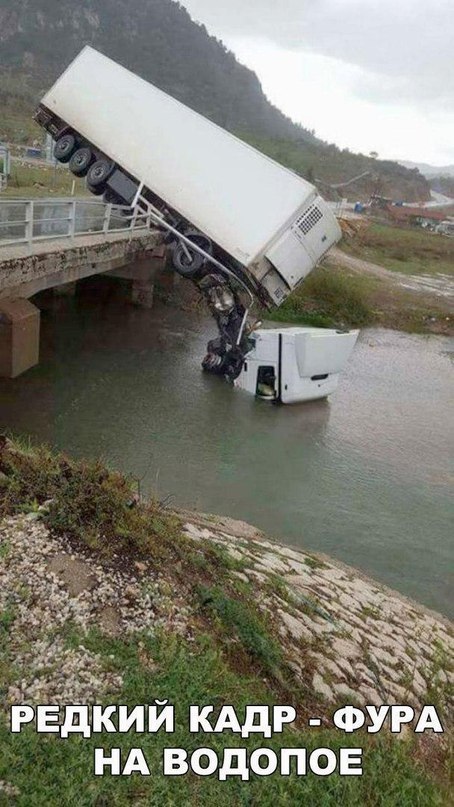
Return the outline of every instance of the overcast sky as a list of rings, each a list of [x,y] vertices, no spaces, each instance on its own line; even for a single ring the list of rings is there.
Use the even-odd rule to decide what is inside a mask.
[[[202,22],[236,54],[240,61],[255,70],[268,97],[290,117],[316,132],[323,139],[362,153],[377,151],[381,157],[412,160],[440,165],[454,164],[454,0],[180,0],[195,20]]]

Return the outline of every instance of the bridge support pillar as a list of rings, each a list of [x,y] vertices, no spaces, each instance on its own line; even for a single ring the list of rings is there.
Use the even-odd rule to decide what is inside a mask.
[[[131,293],[131,302],[135,305],[145,308],[152,308],[154,295],[154,279],[133,279]]]
[[[15,378],[37,364],[39,359],[40,310],[27,299],[11,299],[0,299],[0,377],[9,378]]]
[[[76,295],[77,285],[77,281],[69,282],[61,285],[55,286],[53,290],[54,296],[59,297],[72,297]]]
[[[162,246],[157,246],[147,258],[141,258],[130,264],[118,269],[107,272],[111,276],[126,279],[131,281],[130,301],[135,305],[146,308],[152,308],[154,295],[154,286],[157,275],[161,273],[165,265],[166,257],[166,249]]]
[[[166,247],[161,243],[153,251],[148,259],[144,261],[138,261],[132,268],[132,279],[133,277],[131,296],[131,302],[136,305],[147,308],[152,308],[153,304],[154,290],[154,283],[157,276],[160,276],[165,266],[167,253]]]

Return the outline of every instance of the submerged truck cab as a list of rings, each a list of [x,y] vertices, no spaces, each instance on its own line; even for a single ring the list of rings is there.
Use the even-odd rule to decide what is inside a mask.
[[[337,389],[340,375],[349,359],[358,338],[359,331],[343,331],[306,327],[291,327],[282,329],[272,328],[255,330],[252,338],[253,344],[251,351],[247,354],[242,371],[235,382],[236,386],[260,398],[288,404],[298,402],[326,398]]]

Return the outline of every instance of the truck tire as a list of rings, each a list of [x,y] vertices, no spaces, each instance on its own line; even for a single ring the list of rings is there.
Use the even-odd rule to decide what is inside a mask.
[[[114,168],[114,164],[106,159],[98,159],[92,164],[87,173],[87,182],[91,188],[100,188],[100,194],[104,192],[106,183]]]
[[[66,133],[58,139],[54,147],[54,156],[60,163],[68,163],[77,147],[76,139],[74,135],[70,133]]]
[[[71,172],[78,177],[85,177],[91,165],[95,158],[93,151],[87,146],[77,149],[72,155],[68,165]]]
[[[177,243],[172,256],[172,263],[175,270],[183,277],[190,278],[196,276],[207,262],[205,258],[197,252],[193,252],[190,247],[187,247],[190,253],[190,259],[187,255],[182,243]],[[212,243],[208,237],[196,231],[190,231],[184,234],[189,239],[194,242],[198,246],[211,255],[213,250]]]

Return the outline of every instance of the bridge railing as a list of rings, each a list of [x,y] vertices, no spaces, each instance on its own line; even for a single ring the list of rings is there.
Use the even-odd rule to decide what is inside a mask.
[[[132,216],[131,208],[107,204],[101,201],[88,199],[56,200],[48,198],[32,200],[11,199],[0,200],[0,247],[22,244],[32,246],[36,241],[63,238],[74,240],[78,237],[91,234],[105,234],[113,232],[126,232],[149,227],[150,223],[146,216]]]

